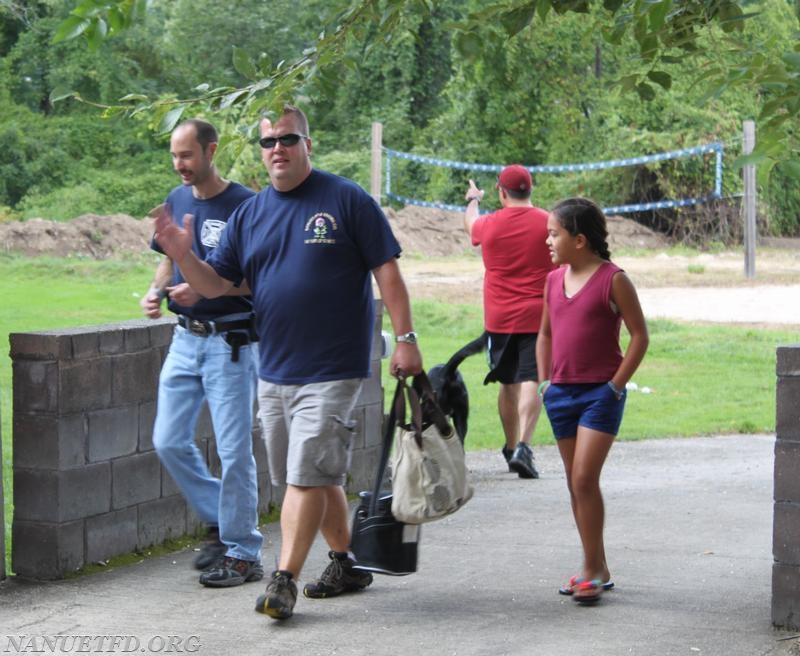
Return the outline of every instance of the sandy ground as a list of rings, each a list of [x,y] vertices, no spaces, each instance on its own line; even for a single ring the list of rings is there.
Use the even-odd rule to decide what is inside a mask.
[[[800,285],[779,286],[775,285],[765,285],[740,288],[719,288],[711,287],[679,288],[669,287],[639,290],[642,307],[647,318],[667,318],[691,321],[734,323],[750,323],[800,326]]]
[[[746,279],[744,257],[741,251],[681,255],[669,248],[663,236],[624,217],[609,217],[609,242],[614,260],[627,271],[637,288],[646,316],[694,321],[751,323],[800,326],[800,241],[783,239],[780,248],[766,240],[756,250],[754,278]],[[387,215],[403,249],[401,265],[413,298],[431,298],[459,302],[482,303],[483,267],[479,252],[472,247],[463,229],[462,213],[410,206],[398,211],[386,208]],[[85,215],[68,222],[54,222],[42,219],[19,222],[0,223],[0,252],[25,256],[55,255],[98,259],[149,253],[152,222],[123,215]]]
[[[667,318],[690,321],[800,326],[800,251],[775,249],[756,253],[756,275],[751,280],[745,276],[743,255],[731,252],[681,257],[672,257],[657,253],[613,258],[626,270],[636,286],[646,318]],[[402,258],[401,264],[412,298],[446,298],[453,302],[482,303],[483,266],[479,254],[455,258]]]

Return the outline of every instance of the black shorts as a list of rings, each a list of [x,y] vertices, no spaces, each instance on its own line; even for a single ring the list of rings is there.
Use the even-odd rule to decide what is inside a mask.
[[[513,384],[528,381],[536,381],[538,374],[535,350],[536,350],[537,333],[502,334],[488,332],[488,362],[490,370],[483,383],[498,382],[504,384]]]

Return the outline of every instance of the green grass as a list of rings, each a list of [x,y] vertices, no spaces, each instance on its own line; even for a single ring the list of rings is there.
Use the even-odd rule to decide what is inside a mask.
[[[771,433],[775,431],[775,352],[777,345],[797,343],[797,334],[788,330],[768,330],[734,326],[696,325],[661,320],[649,322],[651,341],[648,353],[633,380],[640,388],[649,387],[652,393],[630,392],[619,439],[634,439],[758,432]],[[6,346],[4,356],[0,358],[0,413],[2,417],[3,481],[5,492],[6,547],[10,547],[10,528],[13,509],[12,480],[12,408],[11,363],[8,353],[8,334],[82,325],[93,325],[142,317],[138,297],[147,289],[157,260],[153,256],[117,261],[96,261],[79,259],[23,258],[0,256],[0,286],[5,310],[0,316],[0,338]],[[421,300],[412,304],[426,368],[446,361],[453,352],[482,333],[482,307]],[[470,357],[459,367],[470,392],[470,424],[466,447],[473,449],[499,449],[503,441],[496,406],[497,385],[482,385],[487,368],[484,354]],[[535,432],[534,443],[545,444],[552,442],[549,424],[543,413]],[[394,389],[384,366],[384,386],[389,395]]]
[[[26,258],[0,255],[0,296],[3,300],[4,310],[0,315],[0,339],[5,346],[0,361],[0,414],[2,419],[3,481],[5,508],[5,539],[7,555],[7,570],[10,570],[11,523],[13,508],[12,479],[12,378],[8,336],[12,333],[85,325],[92,325],[143,317],[138,304],[140,294],[146,291],[152,278],[156,260],[151,256],[128,260],[98,261],[78,259]]]
[[[629,393],[619,437],[623,440],[757,432],[770,433],[775,431],[775,353],[777,346],[797,342],[797,334],[788,330],[769,330],[738,326],[698,325],[662,320],[649,321],[650,345],[647,355],[632,380],[640,389]],[[433,302],[414,303],[414,316],[426,369],[446,361],[453,352],[482,332],[482,309],[477,306],[451,305]],[[470,393],[470,421],[466,445],[468,449],[500,449],[503,441],[497,410],[497,384],[482,385],[487,369],[485,353],[466,359],[459,369]],[[553,441],[549,423],[543,412],[534,434],[534,444],[547,444]],[[393,392],[393,384],[384,366],[383,382],[387,397]],[[623,344],[628,340],[623,327]],[[649,388],[650,393],[643,393],[641,388]]]

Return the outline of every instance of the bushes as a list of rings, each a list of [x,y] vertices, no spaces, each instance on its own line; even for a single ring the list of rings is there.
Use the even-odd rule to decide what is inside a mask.
[[[161,202],[169,191],[178,181],[168,161],[153,162],[154,159],[167,159],[149,154],[124,161],[126,168],[117,170],[91,170],[85,180],[73,185],[40,193],[32,192],[20,203],[19,210],[24,219],[39,217],[54,220],[68,220],[85,213],[106,214],[124,213],[136,217],[144,217],[151,208]]]
[[[87,213],[124,213],[143,217],[151,207],[158,203],[176,182],[165,145],[140,132],[140,127],[135,121],[102,121],[93,114],[83,113],[65,116],[45,116],[22,108],[4,105],[0,109],[0,206],[6,206],[25,218],[38,217],[63,220]]]

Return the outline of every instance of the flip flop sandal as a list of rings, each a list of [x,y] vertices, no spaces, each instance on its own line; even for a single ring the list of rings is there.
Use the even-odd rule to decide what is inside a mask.
[[[569,583],[557,589],[559,594],[567,596],[572,596],[576,587],[583,581],[578,575],[575,575],[570,578]],[[613,581],[601,582],[602,591],[607,591],[612,590],[615,586]]]
[[[573,594],[573,600],[577,603],[587,605],[597,603],[602,596],[604,589],[604,585],[602,581],[598,579],[588,581],[584,580],[579,582],[576,589],[580,592],[589,593],[594,593],[592,594]]]

